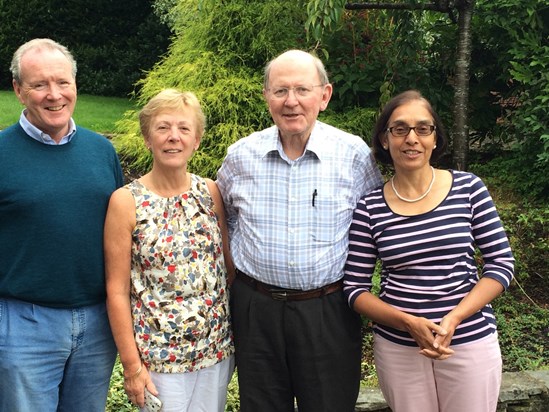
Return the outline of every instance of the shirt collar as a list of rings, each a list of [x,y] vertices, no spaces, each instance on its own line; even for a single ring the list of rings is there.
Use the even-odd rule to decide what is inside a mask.
[[[271,128],[267,129],[266,134],[262,147],[262,155],[263,157],[272,152],[278,152],[282,158],[286,158],[283,151],[282,145],[279,136],[279,130],[277,126],[272,126]],[[323,151],[326,149],[323,147],[322,122],[316,121],[315,125],[307,142],[304,154],[308,152],[312,152],[321,160]]]
[[[51,137],[51,136],[43,132],[35,126],[31,124],[28,120],[26,116],[26,109],[24,109],[21,114],[19,121],[20,125],[26,133],[34,139],[42,143],[50,145],[61,145],[70,142],[76,131],[76,126],[74,121],[71,116],[69,123],[69,133],[62,138],[59,143],[55,142]]]
[[[317,121],[311,133],[311,135],[307,143],[305,150],[312,152],[316,155],[319,160],[322,160],[322,156],[327,150],[331,151],[332,148],[326,146],[325,135],[323,130],[325,125],[321,122]]]

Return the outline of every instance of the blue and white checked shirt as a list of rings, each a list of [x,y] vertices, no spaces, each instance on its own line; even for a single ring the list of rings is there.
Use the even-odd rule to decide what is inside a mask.
[[[232,255],[237,268],[252,277],[269,284],[292,289],[309,290],[332,283],[342,278],[348,250],[348,232],[354,210],[359,199],[368,192],[382,183],[382,179],[369,148],[361,138],[317,121],[307,144],[304,154],[296,160],[290,160],[285,154],[279,139],[278,128],[274,126],[241,139],[229,147],[227,155],[217,175],[217,183],[224,199],[228,221]]]

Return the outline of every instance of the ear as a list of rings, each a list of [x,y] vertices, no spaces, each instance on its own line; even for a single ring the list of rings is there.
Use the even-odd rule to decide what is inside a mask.
[[[24,92],[21,85],[20,85],[14,80],[12,80],[12,85],[15,93],[19,101],[23,104],[25,104],[24,101],[22,94],[24,93]]]
[[[150,152],[151,149],[151,145],[148,137],[144,136],[143,135],[143,140],[146,147]]]
[[[327,108],[333,92],[333,88],[332,84],[328,83],[324,87],[321,104],[320,105],[320,111],[324,111]]]
[[[380,138],[380,142],[382,146],[385,150],[388,150],[388,145],[389,147],[388,140],[386,132],[385,134],[384,132]]]

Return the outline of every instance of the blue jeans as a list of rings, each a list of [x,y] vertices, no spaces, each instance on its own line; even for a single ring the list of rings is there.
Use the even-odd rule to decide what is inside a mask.
[[[35,411],[44,412],[72,412],[77,411],[104,412],[111,375],[116,356],[116,347],[113,340],[104,303],[75,309],[62,309],[46,307],[11,299],[0,298],[0,411],[21,412]]]

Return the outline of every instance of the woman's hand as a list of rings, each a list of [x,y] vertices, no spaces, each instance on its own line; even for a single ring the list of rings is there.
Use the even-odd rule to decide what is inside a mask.
[[[130,402],[133,404],[143,408],[145,403],[144,394],[144,388],[146,387],[153,395],[158,396],[158,392],[150,377],[149,373],[145,365],[142,365],[139,371],[128,377],[124,376],[124,388]]]
[[[468,318],[483,308],[503,291],[503,286],[496,280],[489,278],[481,278],[470,292],[462,299],[460,303],[441,320],[440,326],[446,333],[439,333],[435,330],[434,344],[439,348],[449,348],[452,338],[456,329],[463,320]],[[426,348],[420,352],[426,356],[438,359],[446,359],[448,356],[434,357],[437,354],[429,348]],[[440,350],[436,350],[439,352],[443,355],[445,354]]]
[[[448,347],[455,329],[452,328],[450,333],[443,324],[439,325],[425,318],[410,315],[406,323],[408,332],[414,339],[420,348],[420,354],[429,358],[440,360],[443,360],[448,358],[455,352]]]
[[[353,306],[354,310],[377,323],[383,324],[396,329],[409,332],[420,348],[420,354],[429,358],[442,360],[451,356],[455,352],[448,347],[455,328],[450,328],[451,324],[448,327],[451,333],[446,329],[446,325],[439,325],[423,317],[414,316],[389,305],[374,295],[369,292],[363,292],[356,299]]]
[[[455,352],[449,348],[450,344],[456,328],[459,324],[458,321],[448,316],[446,316],[441,320],[440,327],[447,333],[443,334],[436,333],[434,337],[434,341],[433,346],[439,348],[435,351],[428,349],[424,349],[420,351],[421,354],[428,357],[439,360],[447,359],[450,355],[446,353],[442,350],[444,348],[450,351]]]

